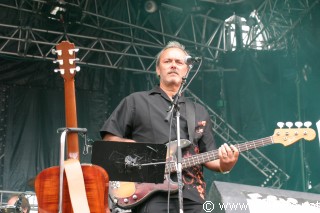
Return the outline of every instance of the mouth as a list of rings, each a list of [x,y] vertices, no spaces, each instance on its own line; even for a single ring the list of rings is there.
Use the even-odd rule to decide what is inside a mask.
[[[168,75],[174,74],[175,75],[179,75],[179,73],[175,71],[172,71],[168,72]]]

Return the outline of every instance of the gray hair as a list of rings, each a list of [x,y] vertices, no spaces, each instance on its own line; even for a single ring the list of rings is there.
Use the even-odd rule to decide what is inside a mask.
[[[156,66],[158,66],[160,62],[159,61],[160,57],[164,51],[170,48],[178,48],[185,52],[187,56],[188,55],[190,54],[185,50],[185,46],[180,43],[176,41],[169,41],[167,45],[156,55]]]

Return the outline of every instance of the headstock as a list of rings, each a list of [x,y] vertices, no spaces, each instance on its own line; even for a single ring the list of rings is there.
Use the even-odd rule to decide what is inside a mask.
[[[308,141],[315,139],[316,135],[316,131],[308,127],[312,126],[311,125],[311,122],[305,122],[304,125],[307,128],[300,128],[303,126],[302,122],[296,122],[295,125],[299,128],[291,128],[294,124],[291,122],[286,122],[286,126],[290,128],[285,128],[283,130],[284,123],[280,122],[279,121],[278,125],[280,128],[275,130],[273,136],[272,136],[274,144],[275,143],[280,143],[286,146],[290,145],[296,142],[301,139],[304,139]]]
[[[80,49],[76,49],[74,44],[67,41],[63,41],[57,45],[55,50],[53,49],[52,53],[57,55],[58,56],[56,61],[53,62],[55,63],[59,63],[59,69],[55,69],[54,71],[56,72],[60,72],[60,73],[65,80],[73,80],[75,75],[76,71],[80,71],[80,67],[75,65],[77,64],[75,62],[80,59],[75,57],[75,53]]]

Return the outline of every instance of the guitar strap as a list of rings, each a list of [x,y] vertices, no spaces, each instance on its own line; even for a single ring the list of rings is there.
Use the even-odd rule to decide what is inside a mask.
[[[79,161],[75,159],[69,159],[64,162],[64,166],[66,177],[68,184],[70,198],[73,210],[74,213],[90,213],[90,210],[86,194],[85,186],[82,169]]]
[[[188,129],[189,139],[191,142],[192,144],[194,140],[195,128],[195,106],[193,102],[186,101],[186,116]]]

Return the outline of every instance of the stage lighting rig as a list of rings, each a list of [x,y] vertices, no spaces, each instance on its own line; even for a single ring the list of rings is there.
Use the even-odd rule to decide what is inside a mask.
[[[47,18],[65,23],[74,23],[80,21],[82,17],[82,10],[78,5],[70,3],[63,1],[47,1],[45,4],[44,2],[41,12],[42,15],[47,17]]]

